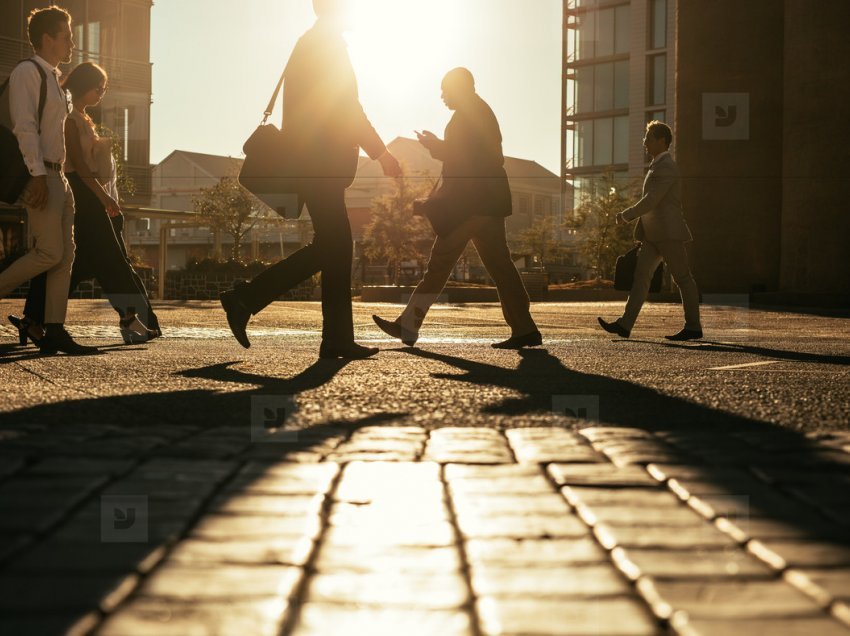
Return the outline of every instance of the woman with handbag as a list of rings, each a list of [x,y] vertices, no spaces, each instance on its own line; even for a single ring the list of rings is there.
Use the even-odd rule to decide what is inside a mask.
[[[355,175],[359,148],[380,162],[385,175],[395,177],[402,175],[400,167],[368,120],[359,101],[355,76],[343,37],[347,0],[312,0],[317,22],[297,43],[266,112],[266,118],[270,115],[285,77],[282,131],[277,131],[271,126],[263,126],[251,138],[280,135],[280,143],[285,142],[290,174],[278,174],[279,192],[297,194],[299,211],[306,204],[315,231],[312,243],[264,271],[252,280],[222,294],[221,300],[231,330],[241,346],[250,347],[246,329],[250,316],[258,313],[288,290],[318,272],[322,273],[321,290],[323,322],[320,358],[358,359],[374,355],[379,349],[358,345],[354,340],[351,289],[351,277],[353,242],[344,196]],[[254,159],[250,139],[240,180],[250,191],[257,193],[246,178],[246,169]]]
[[[65,125],[65,140],[67,155],[64,170],[74,195],[76,208],[74,227],[76,250],[69,293],[83,280],[96,278],[119,316],[119,328],[125,343],[141,343],[161,335],[144,287],[129,261],[120,231],[124,223],[118,199],[116,165],[111,151],[112,139],[98,135],[95,125],[85,110],[100,103],[107,89],[108,77],[104,69],[89,61],[74,67],[64,83],[64,88],[70,92],[73,103],[73,109]],[[21,344],[28,338],[38,345],[44,314],[45,281],[42,275],[31,281],[23,318],[9,317],[10,322],[19,329]]]

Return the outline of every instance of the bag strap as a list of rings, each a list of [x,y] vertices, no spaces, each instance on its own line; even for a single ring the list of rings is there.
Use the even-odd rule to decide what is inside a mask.
[[[47,89],[47,78],[44,70],[34,59],[30,58],[25,60],[21,60],[18,65],[24,62],[30,62],[36,66],[41,78],[41,82],[38,109],[38,133],[41,134],[41,124],[46,103]],[[0,87],[0,95],[8,89],[11,77],[8,77]]]
[[[261,125],[265,125],[272,114],[278,98],[278,96],[283,86],[288,66],[287,64],[276,86],[273,94],[264,112],[264,116]]]

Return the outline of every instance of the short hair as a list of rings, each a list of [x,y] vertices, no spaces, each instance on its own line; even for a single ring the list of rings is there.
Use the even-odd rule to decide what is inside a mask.
[[[44,34],[52,37],[56,37],[61,29],[61,25],[65,23],[70,25],[72,21],[72,17],[68,11],[55,5],[52,5],[46,8],[32,10],[28,17],[27,24],[29,41],[34,49],[39,50],[42,46]]]
[[[313,9],[317,17],[322,17],[327,15],[337,9],[342,2],[339,0],[313,0]]]
[[[666,142],[668,147],[672,144],[673,138],[672,129],[665,123],[657,120],[653,120],[648,123],[646,127],[646,132],[656,139],[664,139]]]
[[[76,99],[91,90],[98,88],[101,83],[108,81],[108,74],[102,67],[92,62],[83,62],[77,66],[68,74],[63,83],[63,87],[71,93],[72,98]]]
[[[475,92],[475,81],[471,72],[467,69],[463,67],[458,67],[448,72],[443,79],[443,83],[452,85],[454,87],[471,92]]]

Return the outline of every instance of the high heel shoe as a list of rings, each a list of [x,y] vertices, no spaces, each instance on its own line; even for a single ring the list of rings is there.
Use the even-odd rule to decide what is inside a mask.
[[[18,331],[20,346],[26,346],[28,338],[35,346],[40,346],[44,336],[43,331],[39,330],[36,323],[25,317],[20,317],[13,315],[8,315],[8,320]]]
[[[153,331],[149,329],[134,315],[128,318],[122,319],[119,322],[120,331],[125,344],[142,344],[158,336]]]

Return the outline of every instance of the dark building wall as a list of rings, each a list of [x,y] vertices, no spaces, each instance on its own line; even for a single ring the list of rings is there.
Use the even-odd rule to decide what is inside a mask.
[[[757,289],[777,290],[780,282],[780,233],[783,187],[783,43],[785,31],[782,1],[773,0],[680,0],[678,4],[678,49],[676,73],[676,133],[675,152],[682,174],[684,212],[696,240],[690,248],[695,276],[703,291],[748,292]],[[704,138],[703,97],[706,93],[744,93],[749,95],[749,134],[747,139],[730,141]]]
[[[850,102],[850,39],[846,30],[850,22],[850,0],[785,0],[784,161],[783,180],[781,288],[788,291],[850,293],[850,160],[850,122],[848,106]]]

